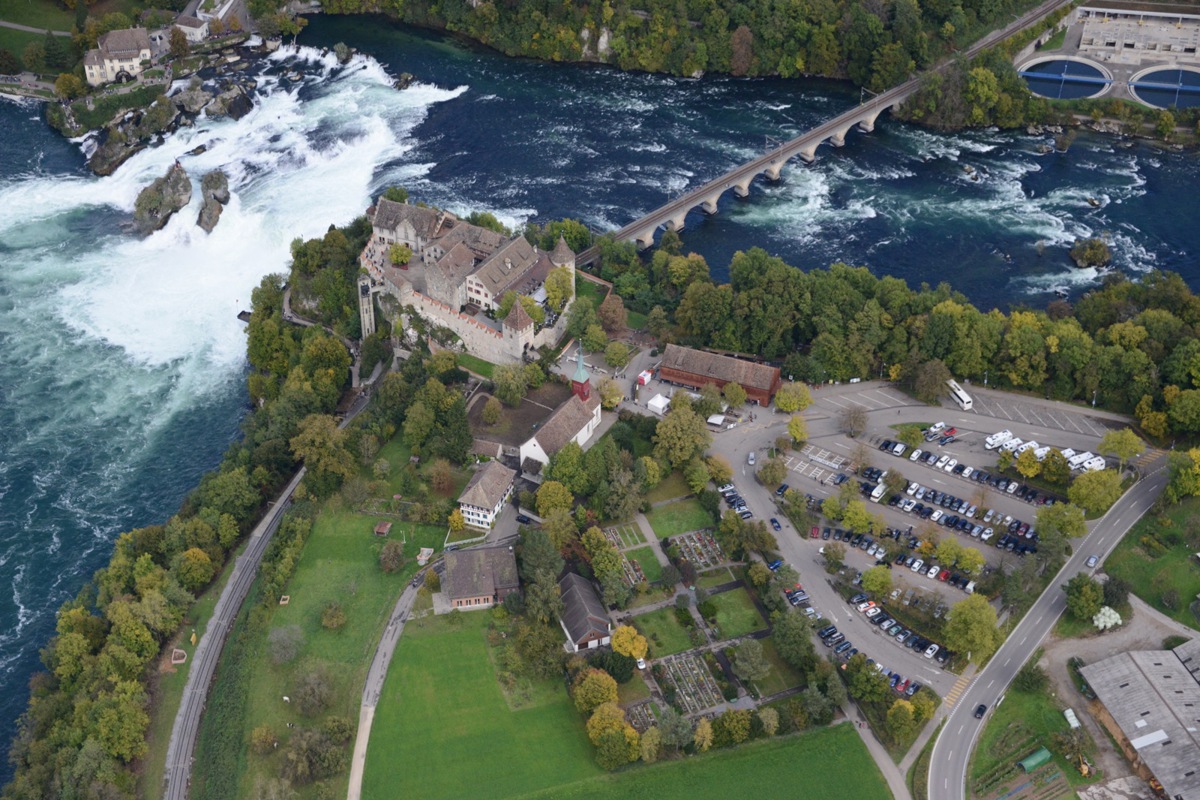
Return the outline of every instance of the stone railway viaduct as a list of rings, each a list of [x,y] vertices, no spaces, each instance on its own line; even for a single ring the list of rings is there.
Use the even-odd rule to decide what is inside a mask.
[[[748,162],[668,202],[611,234],[618,240],[635,242],[642,249],[652,247],[659,227],[678,232],[684,230],[687,214],[696,208],[710,215],[718,213],[718,201],[730,188],[739,199],[749,197],[751,183],[760,175],[773,182],[781,179],[785,163],[797,157],[806,164],[815,162],[817,147],[826,142],[838,147],[843,146],[850,131],[856,128],[864,132],[872,131],[880,114],[901,104],[919,87],[920,75],[890,89]],[[969,59],[1011,35],[1038,22],[1068,4],[1072,0],[1048,0],[970,46],[961,56]],[[576,256],[576,264],[582,266],[594,262],[599,256],[598,248],[591,247]],[[948,59],[930,70],[940,71],[950,64]]]

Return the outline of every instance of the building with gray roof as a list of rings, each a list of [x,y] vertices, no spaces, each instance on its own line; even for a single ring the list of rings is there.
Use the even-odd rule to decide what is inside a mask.
[[[517,567],[512,548],[506,545],[447,552],[444,557],[446,566],[443,590],[447,596],[453,608],[470,609],[488,608],[500,602],[519,588]]]
[[[560,596],[563,602],[563,611],[559,622],[567,638],[566,649],[571,652],[597,648],[611,643],[612,625],[606,609],[592,582],[575,573],[568,573],[559,580]]]

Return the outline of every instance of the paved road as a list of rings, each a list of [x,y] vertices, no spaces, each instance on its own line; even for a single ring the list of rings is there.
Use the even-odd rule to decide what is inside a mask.
[[[4,27],[25,32],[40,34],[44,34],[47,29],[33,27],[11,22],[0,20],[0,27]],[[66,31],[51,30],[50,33],[55,36],[64,37],[70,37],[72,34]]]
[[[193,756],[202,716],[213,677],[228,635],[255,578],[262,558],[290,502],[291,496],[307,471],[302,467],[275,500],[271,508],[251,533],[249,545],[235,563],[234,569],[217,602],[212,616],[194,653],[180,706],[173,724],[166,760],[164,798],[168,800],[186,800],[189,790]],[[360,396],[352,405],[340,427],[344,427],[367,406],[366,398]]]
[[[945,727],[933,750],[928,784],[931,796],[948,800],[965,800],[967,772],[973,747],[987,719],[977,720],[972,713],[980,703],[994,707],[1020,669],[1049,632],[1065,608],[1065,595],[1060,586],[1078,572],[1086,571],[1085,560],[1093,554],[1105,558],[1130,528],[1153,504],[1167,483],[1166,458],[1162,457],[1148,467],[1146,477],[1138,483],[1103,517],[1092,524],[1090,533],[1081,541],[1075,542],[1075,552],[986,667],[980,672],[948,716]]]

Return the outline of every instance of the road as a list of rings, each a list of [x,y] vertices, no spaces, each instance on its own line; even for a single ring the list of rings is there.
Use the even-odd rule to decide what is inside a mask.
[[[37,28],[16,23],[0,20],[0,27],[26,32],[38,34],[44,34],[46,29]],[[51,30],[50,33],[55,36],[64,37],[69,37],[73,34],[67,31]]]
[[[306,469],[302,466],[274,501],[269,510],[251,533],[248,546],[235,563],[233,570],[215,606],[214,611],[194,652],[179,709],[173,724],[165,765],[163,797],[167,800],[187,800],[189,789],[194,751],[209,690],[227,637],[255,578],[263,556],[290,502],[291,496],[305,475]],[[366,398],[360,396],[352,405],[340,427],[344,427],[367,406]]]
[[[990,709],[998,703],[1019,669],[1026,663],[1056,622],[1066,605],[1061,585],[1078,572],[1095,573],[1084,566],[1090,555],[1098,555],[1102,562],[1130,528],[1152,505],[1167,483],[1166,458],[1161,458],[1147,469],[1147,474],[1103,517],[1091,525],[1091,531],[1082,541],[1074,542],[1075,552],[988,664],[976,677],[950,713],[932,754],[928,786],[932,797],[949,800],[965,800],[967,771],[974,746],[987,719],[975,719],[973,711],[980,704],[986,704]]]

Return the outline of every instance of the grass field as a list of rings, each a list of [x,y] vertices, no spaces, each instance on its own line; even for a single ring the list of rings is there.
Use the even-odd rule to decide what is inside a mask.
[[[731,570],[725,566],[717,569],[704,572],[698,576],[697,584],[700,588],[709,589],[732,581],[736,579]]]
[[[1027,693],[1011,688],[1000,705],[990,710],[990,715],[977,743],[970,765],[970,779],[972,784],[992,770],[1025,757],[1040,746],[1045,746],[1053,752],[1052,735],[1069,729],[1061,710],[1048,695],[1041,693]],[[1086,785],[1094,782],[1100,778],[1083,779],[1076,768],[1056,753],[1053,760],[1073,786]],[[1094,751],[1094,743],[1089,749]]]
[[[44,38],[44,34],[33,33],[0,27],[0,47],[8,50],[20,60],[24,50],[31,42],[41,42]],[[0,19],[4,15],[0,13]]]
[[[640,312],[634,311],[628,311],[627,316],[627,328],[634,330],[646,330],[648,320],[646,315]]]
[[[466,369],[489,379],[492,378],[495,365],[477,357],[466,353],[460,353],[457,357],[459,365]]]
[[[511,712],[506,704],[488,657],[484,629],[489,616],[487,612],[463,613],[460,627],[454,628],[447,617],[426,618],[407,625],[390,668],[372,728],[363,781],[363,797],[369,800],[414,796],[427,800],[454,799],[479,795],[497,799],[519,796],[600,775],[582,720],[560,683],[553,692],[537,693],[543,702]]]
[[[653,583],[660,581],[662,578],[662,565],[657,561],[651,545],[625,552],[626,557],[632,560],[636,560],[640,564],[648,582]]]
[[[650,658],[658,658],[686,651],[692,647],[688,631],[681,626],[675,617],[673,606],[634,617],[635,626],[650,640]]]
[[[691,493],[681,473],[677,471],[670,474],[664,478],[646,494],[646,498],[651,504],[688,496]],[[646,453],[634,453],[639,457]]]
[[[70,31],[74,24],[74,12],[67,10],[57,3],[50,0],[0,0],[0,20],[35,27],[42,30],[48,29],[63,31]],[[93,13],[89,7],[89,13]],[[21,53],[17,53],[18,59]]]
[[[739,588],[728,592],[713,595],[708,599],[717,606],[716,623],[720,631],[721,637],[726,639],[744,635],[767,627],[745,588]]]
[[[576,272],[575,287],[576,296],[580,298],[588,298],[593,304],[593,308],[598,308],[603,301],[607,294],[607,288],[590,280],[585,279]]]
[[[768,676],[756,684],[761,696],[766,697],[793,687],[800,686],[803,682],[803,677],[793,668],[784,661],[776,649],[771,638],[761,640],[764,655],[772,668]]]
[[[652,509],[646,516],[656,536],[660,538],[670,537],[686,532],[710,527],[714,524],[711,516],[694,500],[682,500]]]
[[[280,702],[280,696],[294,693],[299,676],[318,665],[325,668],[333,695],[327,714],[357,720],[363,682],[382,629],[405,581],[416,571],[415,556],[421,546],[440,549],[445,527],[396,522],[389,538],[406,538],[405,553],[409,560],[401,572],[387,576],[378,567],[378,553],[385,540],[370,533],[376,518],[353,513],[324,511],[318,516],[288,588],[290,605],[273,607],[268,629],[297,624],[303,633],[304,643],[296,660],[279,666],[272,661],[265,633],[255,640],[247,657],[245,730],[212,732],[208,735],[236,736],[247,742],[252,728],[268,723],[281,738],[280,750],[267,757],[250,756],[238,780],[239,796],[252,796],[256,780],[280,774],[289,722],[300,728],[315,725],[322,719],[302,717],[295,706]],[[339,602],[348,622],[337,631],[323,628],[319,617],[329,601]],[[338,795],[346,793],[347,774],[328,781]]]
[[[1162,525],[1160,517],[1146,515],[1131,529],[1104,563],[1104,569],[1109,574],[1123,579],[1131,585],[1135,594],[1161,612],[1186,625],[1200,630],[1200,622],[1190,609],[1189,604],[1200,592],[1200,561],[1194,555],[1197,548],[1187,547],[1189,519],[1200,515],[1200,499],[1193,498],[1169,509],[1165,518],[1170,524]],[[1179,542],[1158,557],[1154,557],[1141,545],[1141,539],[1148,535],[1156,535],[1161,538],[1173,537]],[[1173,589],[1179,598],[1178,608],[1168,608],[1163,602],[1164,593]]]
[[[650,691],[648,686],[639,671],[635,671],[633,677],[628,682],[618,685],[618,701],[623,707],[650,697]]]
[[[892,797],[879,771],[853,727],[843,724],[788,737],[756,742],[733,749],[717,750],[702,756],[630,768],[614,775],[603,775],[525,796],[530,800],[649,800],[695,800],[699,798],[730,798],[751,797],[761,800],[825,797],[859,800],[885,800]]]

